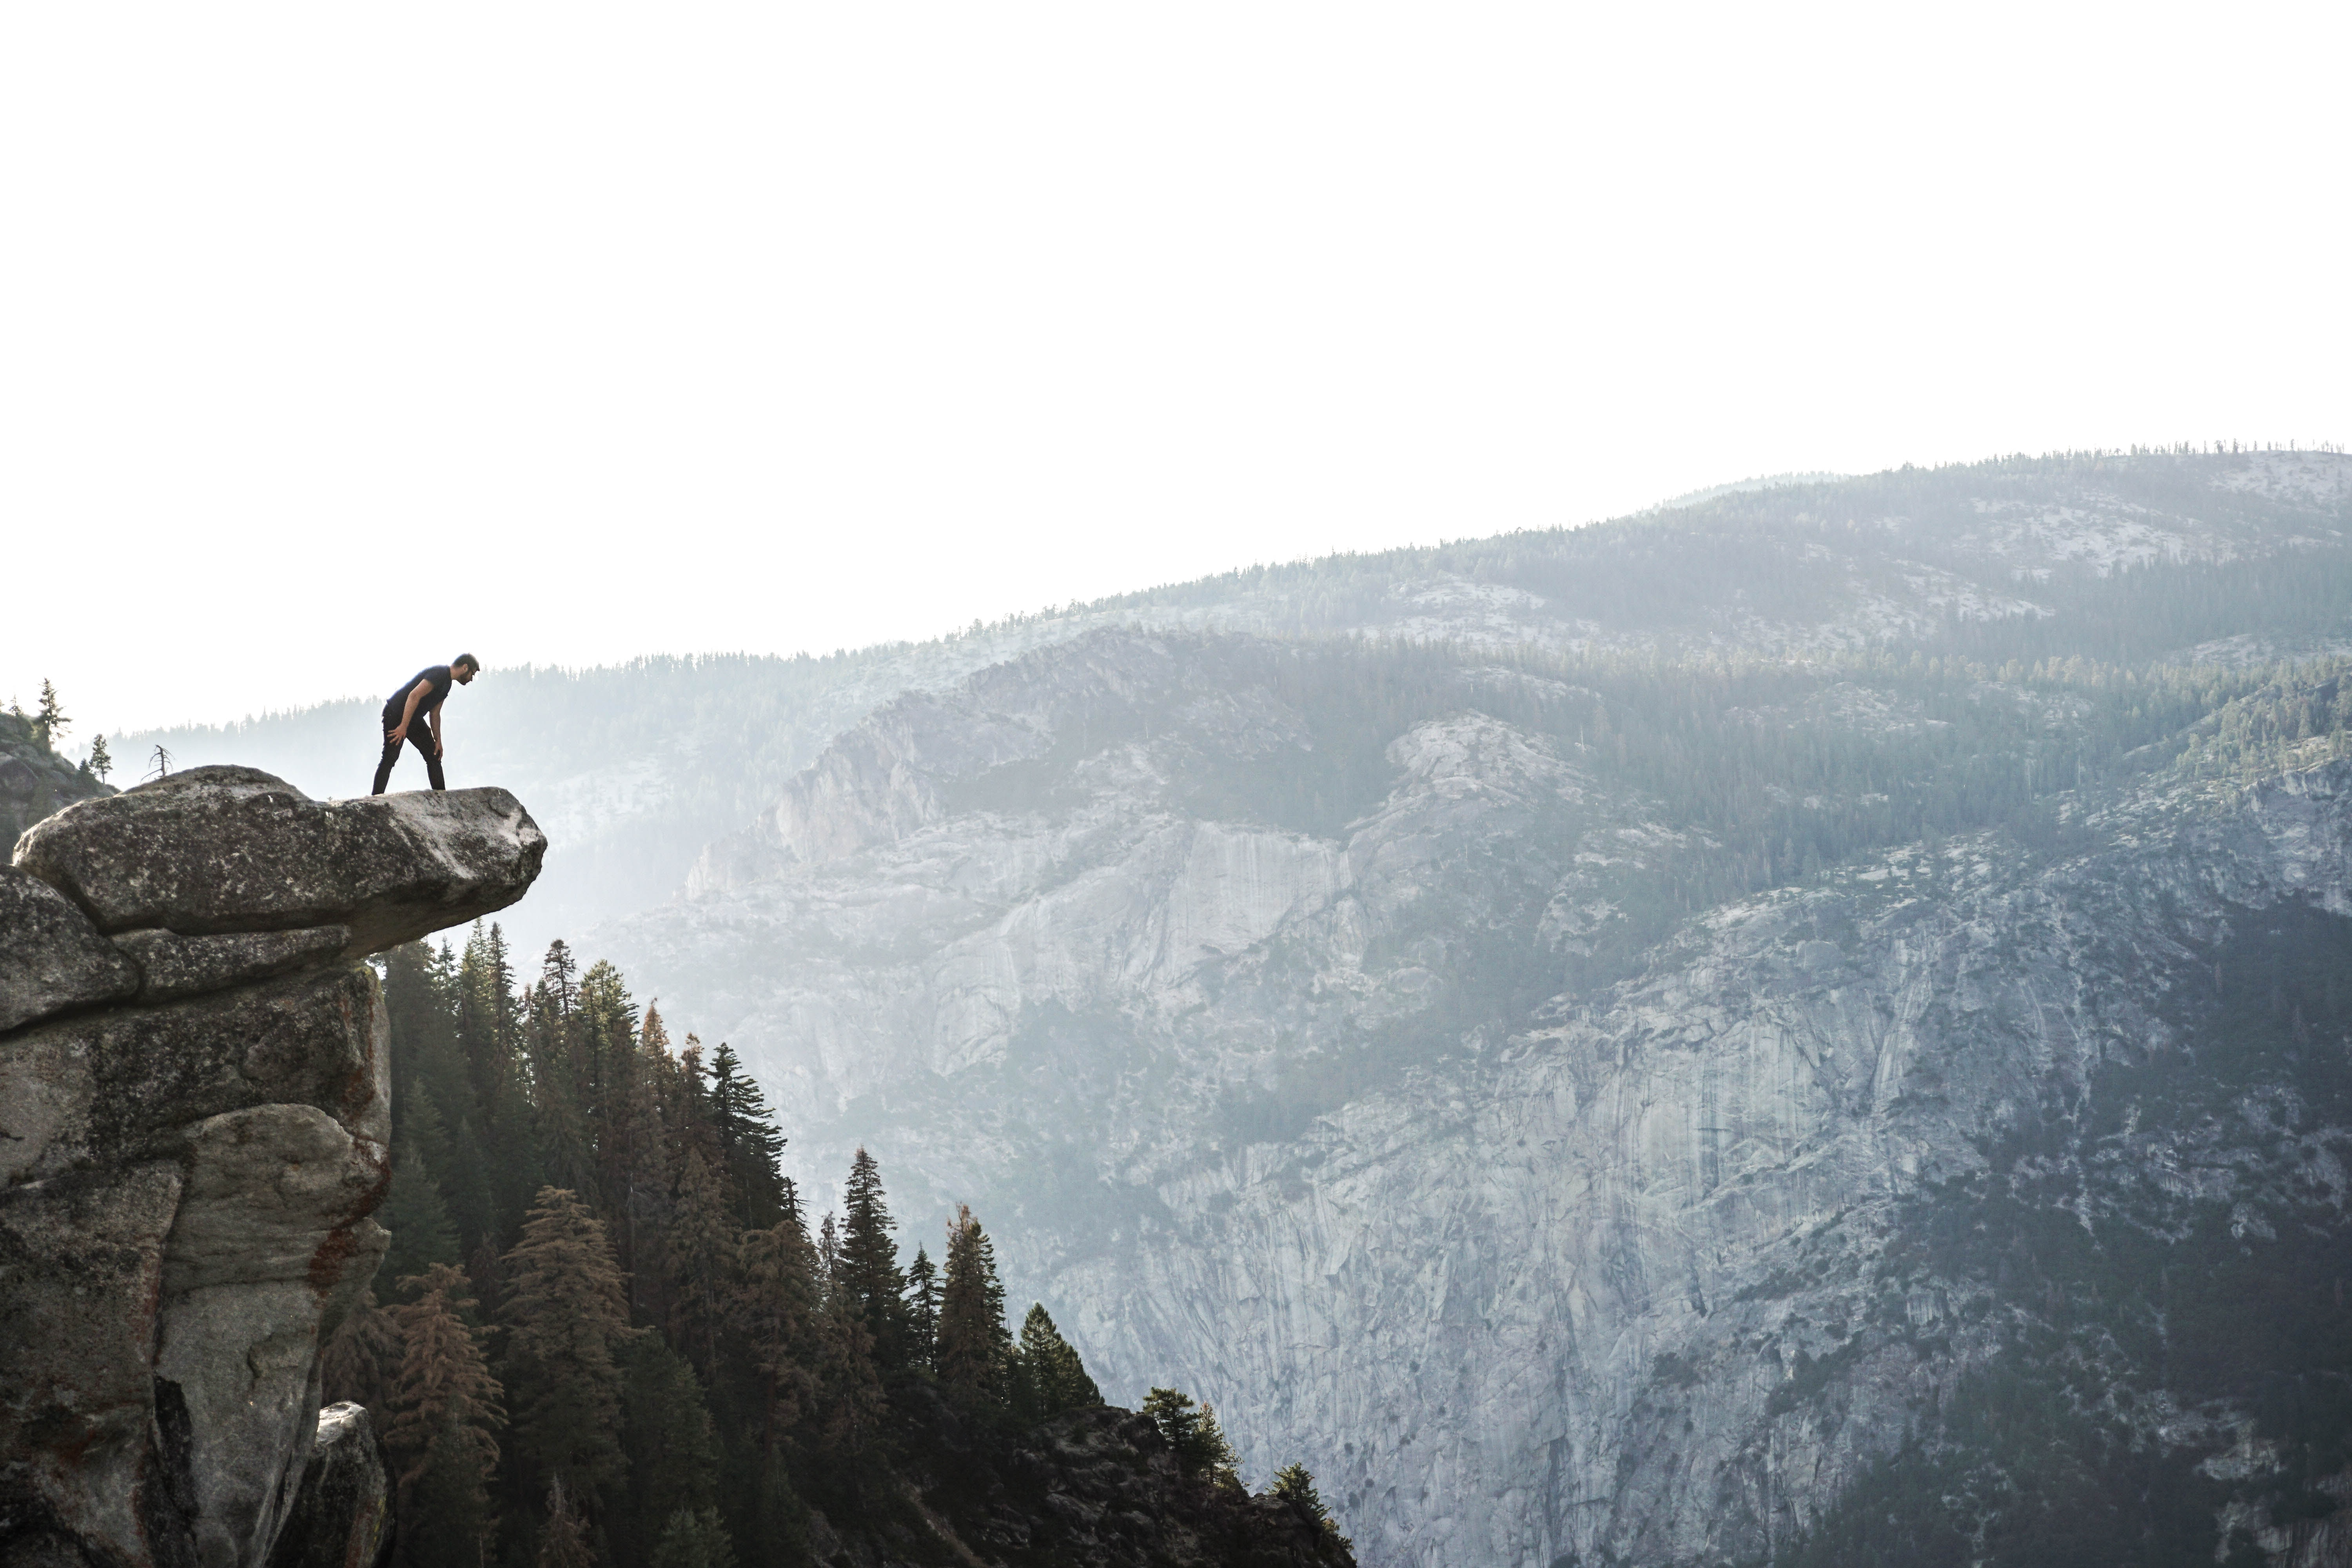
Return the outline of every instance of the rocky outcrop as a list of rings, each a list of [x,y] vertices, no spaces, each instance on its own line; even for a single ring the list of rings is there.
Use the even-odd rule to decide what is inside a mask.
[[[269,1560],[269,1568],[381,1568],[389,1559],[393,1541],[390,1478],[370,1413],[357,1404],[342,1403],[320,1412],[317,1436],[292,1508]]]
[[[79,909],[46,882],[13,868],[0,868],[0,1032],[67,1009],[115,1000],[131,994],[140,985],[140,970],[94,929]]]
[[[135,965],[141,979],[136,999],[152,1004],[203,994],[307,967],[341,953],[352,941],[349,927],[330,926],[292,931],[184,936],[167,930],[152,929],[127,932],[112,940]]]
[[[85,764],[78,766],[58,752],[35,719],[19,712],[0,712],[0,841],[10,842],[29,825],[70,803],[112,793]]]
[[[537,874],[547,843],[511,795],[499,788],[412,793],[332,802],[315,802],[272,775],[246,767],[198,768],[118,795],[79,804],[28,829],[16,847],[15,863],[67,892],[109,933],[156,927],[184,935],[222,932],[280,931],[340,924],[351,930],[344,952],[354,956],[396,945],[511,902]]]
[[[535,878],[546,841],[511,795],[493,789],[322,804],[249,768],[205,768],[67,809],[26,832],[0,886],[0,1563],[79,1563],[111,1568],[254,1568],[270,1556],[315,1449],[320,1346],[371,1278],[388,1239],[371,1217],[388,1184],[388,1027],[373,973],[352,958],[512,904]]]

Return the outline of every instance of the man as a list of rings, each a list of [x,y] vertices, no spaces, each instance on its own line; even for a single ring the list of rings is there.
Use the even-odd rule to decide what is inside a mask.
[[[451,664],[427,668],[394,692],[383,710],[383,746],[372,793],[383,795],[404,740],[415,747],[425,760],[432,790],[441,791],[446,788],[442,762],[441,710],[452,684],[469,685],[481,666],[473,654],[459,655]]]

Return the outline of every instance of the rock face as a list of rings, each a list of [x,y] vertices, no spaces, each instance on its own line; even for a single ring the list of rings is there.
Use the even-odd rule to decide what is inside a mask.
[[[731,1040],[775,1095],[814,1207],[861,1142],[880,1159],[909,1238],[929,1240],[928,1214],[969,1200],[1000,1237],[1011,1295],[1046,1302],[1115,1399],[1168,1384],[1214,1400],[1255,1479],[1302,1458],[1366,1561],[1394,1565],[1755,1562],[1785,1546],[2011,1342],[2084,1321],[2083,1287],[2016,1256],[1969,1258],[1943,1242],[1994,1181],[2056,1172],[2053,1232],[2175,1235],[2294,1180],[2341,1206],[2352,1127],[2284,1080],[2292,1054],[2260,1054],[2211,1114],[2175,1080],[2221,1054],[2202,1029],[2217,976],[2292,919],[2352,930],[2352,761],[2305,765],[2226,799],[2168,772],[2072,796],[2073,847],[2032,852],[1993,834],[1884,847],[1791,886],[1675,912],[1623,968],[1579,984],[1645,898],[1653,910],[1708,847],[1575,736],[1499,718],[1543,683],[1506,669],[1467,671],[1433,717],[1373,731],[1349,761],[1339,708],[1309,681],[1320,653],[1275,656],[1232,641],[1104,635],[896,707],[846,740],[714,861],[700,895],[603,934],[599,948],[661,994],[673,1024]],[[1827,682],[1791,722],[1896,727],[1871,694]],[[2141,1389],[2137,1441],[2188,1397],[2134,1371],[2099,1372]],[[2287,1037],[2343,1024],[2263,982]],[[2234,1178],[2194,1142],[2218,1119],[2244,1135]],[[2160,1291],[2159,1268],[2100,1281],[2105,1304]],[[2043,1165],[2000,1165],[1998,1151],[2028,1137]]]
[[[254,1568],[270,1555],[313,1449],[320,1345],[367,1284],[387,1241],[371,1217],[388,1184],[388,1028],[373,973],[352,957],[510,905],[529,888],[545,845],[534,824],[503,790],[322,805],[251,769],[204,769],[64,812],[27,832],[0,885],[11,918],[0,929],[0,997],[10,1010],[0,1040],[0,1563],[83,1563],[109,1568]]]
[[[269,1568],[379,1568],[388,1561],[393,1542],[389,1476],[371,1415],[364,1407],[345,1402],[320,1411],[316,1438],[290,1513],[269,1560]]]
[[[203,994],[307,967],[344,952],[352,940],[349,927],[330,926],[293,931],[184,936],[161,928],[131,931],[113,938],[114,943],[134,963],[142,978],[136,999],[152,1004]]]
[[[14,868],[0,868],[0,1033],[57,1012],[122,998],[140,988],[140,970],[101,937],[79,908],[46,882]]]

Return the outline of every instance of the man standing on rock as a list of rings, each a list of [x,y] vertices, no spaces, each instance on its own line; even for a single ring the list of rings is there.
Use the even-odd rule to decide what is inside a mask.
[[[440,712],[452,684],[469,684],[480,668],[478,658],[467,652],[446,665],[426,668],[394,692],[383,710],[383,747],[371,794],[383,795],[404,740],[415,747],[425,759],[431,788],[439,792],[446,788],[442,760]],[[429,719],[429,738],[425,721]]]

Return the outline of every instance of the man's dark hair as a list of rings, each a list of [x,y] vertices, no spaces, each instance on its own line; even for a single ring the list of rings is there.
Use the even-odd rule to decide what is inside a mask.
[[[472,653],[462,653],[452,660],[452,668],[462,666],[471,668],[478,673],[482,667],[479,660]]]

